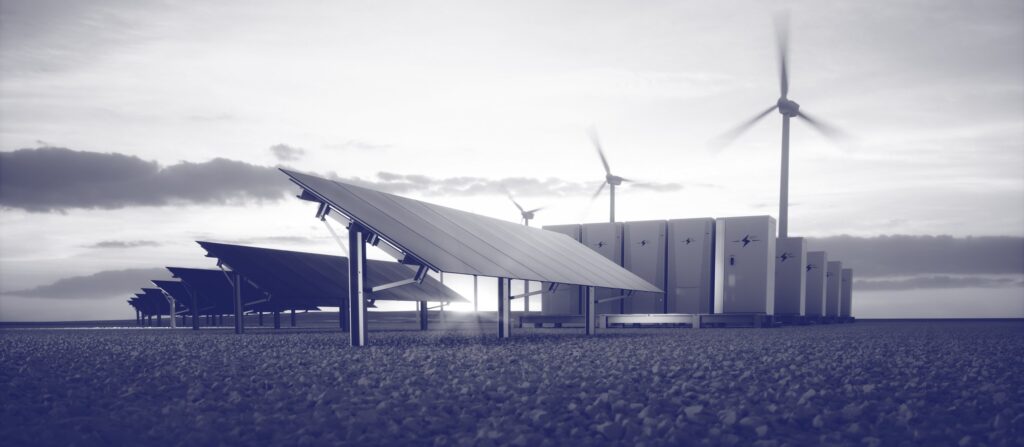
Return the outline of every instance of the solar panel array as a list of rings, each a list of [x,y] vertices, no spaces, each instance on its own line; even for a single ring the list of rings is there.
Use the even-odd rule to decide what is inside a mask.
[[[293,171],[281,170],[306,191],[360,224],[408,255],[437,271],[462,274],[653,292],[662,292],[659,288],[597,254],[564,235],[356,186]]]
[[[272,299],[313,307],[320,306],[337,306],[340,300],[348,298],[348,261],[346,257],[198,241],[211,257],[216,258],[257,285],[261,289],[271,293]],[[398,301],[420,301],[467,302],[465,298],[428,275],[420,284],[413,283],[372,293],[373,300]],[[409,279],[414,276],[415,270],[406,265],[395,262],[367,260],[367,282],[370,287]]]

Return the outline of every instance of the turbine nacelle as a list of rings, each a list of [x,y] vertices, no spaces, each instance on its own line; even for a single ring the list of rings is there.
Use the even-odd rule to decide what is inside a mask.
[[[606,183],[613,186],[618,186],[622,184],[622,183],[625,179],[621,177],[610,174],[606,174]]]
[[[786,98],[780,98],[777,103],[777,107],[779,112],[783,115],[789,117],[795,117],[799,115],[799,104],[794,101],[790,100]]]

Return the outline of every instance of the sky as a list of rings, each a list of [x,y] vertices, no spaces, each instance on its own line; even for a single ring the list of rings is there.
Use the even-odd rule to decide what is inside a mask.
[[[779,95],[774,18],[787,10],[790,24],[790,96],[810,115],[842,130],[848,137],[832,140],[801,121],[792,122],[789,234],[813,238],[809,245],[846,257],[857,273],[855,316],[1024,316],[1024,3],[1017,1],[686,1],[218,2],[10,0],[0,4],[0,321],[131,317],[125,298],[164,266],[213,267],[194,241],[201,239],[334,254],[341,253],[307,202],[297,200],[279,165],[516,222],[519,214],[502,192],[508,188],[526,208],[545,206],[531,225],[606,221],[608,193],[590,200],[605,175],[587,133],[596,128],[615,174],[638,181],[618,189],[618,221],[778,214],[780,116],[772,113],[724,149],[714,148],[715,138],[775,103]],[[450,278],[458,291],[471,295],[466,278]],[[935,257],[959,261],[936,266]]]

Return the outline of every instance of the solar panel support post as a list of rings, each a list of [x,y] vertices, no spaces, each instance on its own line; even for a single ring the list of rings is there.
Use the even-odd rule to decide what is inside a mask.
[[[263,326],[263,311],[258,311],[258,324],[259,326]]]
[[[291,309],[290,312],[290,323],[291,327],[295,327],[296,325],[296,313],[295,309]]]
[[[419,301],[419,310],[420,330],[424,331],[428,330],[428,301]]]
[[[368,232],[360,225],[354,222],[349,225],[348,250],[349,285],[348,290],[349,329],[351,345],[356,347],[367,345],[366,316],[366,300],[367,296],[366,279],[366,240]]]
[[[473,305],[474,313],[478,313],[478,276],[474,274],[473,279],[473,285],[474,289],[473,300]]]
[[[498,337],[503,339],[510,337],[511,327],[511,323],[510,306],[511,302],[510,295],[510,289],[511,281],[507,278],[498,278],[498,305],[497,309],[498,331]]]
[[[524,280],[524,296],[525,294],[524,303],[524,312],[529,313],[530,311],[530,301],[531,297],[530,290],[531,285],[529,280]]]
[[[200,325],[199,314],[199,309],[196,294],[189,289],[188,291],[190,296],[191,303],[192,325],[192,330],[199,330]]]
[[[595,332],[595,318],[596,304],[595,300],[596,292],[596,287],[586,287],[584,301],[585,335],[593,335]]]
[[[176,302],[174,298],[166,293],[163,293],[166,300],[167,300],[169,307],[169,328],[176,328],[177,321],[176,306]]]
[[[280,329],[281,327],[280,315],[280,311],[279,311],[274,310],[273,315],[274,329]]]
[[[137,326],[141,326],[142,324],[142,320],[141,313],[136,309],[135,313],[136,315],[136,324]]]
[[[234,310],[235,316],[235,333],[240,334],[244,333],[244,318],[242,300],[242,284],[241,275],[237,273],[231,273],[231,282],[233,289]]]
[[[162,325],[162,314],[158,312],[157,315],[157,327],[161,327]]]

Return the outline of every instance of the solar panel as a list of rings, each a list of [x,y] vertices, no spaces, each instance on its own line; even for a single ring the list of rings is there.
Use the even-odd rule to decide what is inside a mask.
[[[191,298],[184,284],[179,281],[157,280],[153,280],[152,283],[161,289],[173,298],[175,299],[176,303],[187,305],[191,303]]]
[[[200,308],[204,313],[215,314],[234,314],[233,289],[224,272],[220,270],[173,267],[167,267],[174,277],[180,279],[195,294]],[[250,302],[264,298],[263,294],[251,284],[243,284],[242,294],[243,302]]]
[[[662,293],[660,289],[587,248],[565,235],[398,196],[293,171],[281,169],[309,194],[358,223],[403,252],[436,271],[472,275]]]
[[[346,257],[235,245],[198,241],[211,257],[216,258],[263,289],[271,293],[274,300],[279,299],[316,306],[337,306],[340,301],[348,298],[348,261]],[[372,299],[390,301],[423,301],[468,302],[465,298],[428,275],[420,284],[414,283],[371,293]],[[367,284],[371,287],[409,279],[415,275],[415,270],[406,265],[395,262],[367,260]]]

